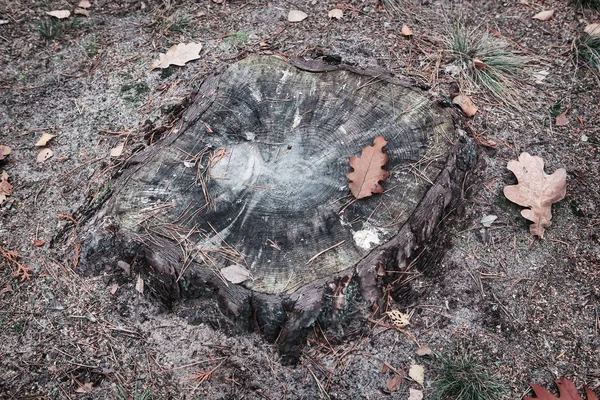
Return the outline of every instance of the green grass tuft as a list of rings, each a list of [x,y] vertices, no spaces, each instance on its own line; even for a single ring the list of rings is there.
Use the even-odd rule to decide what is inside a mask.
[[[438,379],[433,382],[432,387],[433,391],[432,395],[432,399],[437,400],[500,400],[506,398],[507,391],[505,389],[505,385],[484,366],[474,359],[472,355],[468,353],[460,353],[462,354],[444,355],[436,354],[436,358],[441,364]]]
[[[569,3],[574,5],[579,9],[591,9],[600,10],[600,0],[570,0]]]
[[[515,89],[519,86],[518,75],[528,58],[516,54],[509,49],[508,43],[485,32],[479,32],[475,30],[469,30],[461,24],[451,26],[448,30],[446,38],[448,52],[452,59],[452,63],[460,68],[461,72],[459,77],[461,85],[471,90],[485,90],[492,94],[495,98],[508,105],[519,108],[518,96]],[[481,60],[485,65],[482,69],[475,68],[474,60]]]
[[[600,73],[600,35],[592,36],[586,33],[585,32],[577,42],[576,47],[576,53],[577,57],[585,61],[590,67],[595,69]]]

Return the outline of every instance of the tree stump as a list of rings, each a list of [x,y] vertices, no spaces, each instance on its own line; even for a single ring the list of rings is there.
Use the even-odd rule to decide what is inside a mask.
[[[426,242],[434,232],[464,175],[456,158],[460,148],[449,113],[429,100],[424,93],[385,73],[298,59],[290,64],[276,57],[248,57],[205,80],[174,133],[133,157],[102,208],[82,229],[83,243],[82,266],[89,271],[134,260],[154,294],[165,302],[208,295],[219,299],[220,306],[244,326],[257,326],[269,341],[277,340],[284,351],[302,338],[303,328],[309,327],[325,309],[332,315],[344,308],[349,285],[354,281],[366,303],[374,303],[382,296],[378,281],[390,270],[402,269],[416,247]],[[382,182],[385,193],[357,200],[350,195],[346,174],[350,172],[349,158],[360,154],[379,135],[386,139],[390,178]]]

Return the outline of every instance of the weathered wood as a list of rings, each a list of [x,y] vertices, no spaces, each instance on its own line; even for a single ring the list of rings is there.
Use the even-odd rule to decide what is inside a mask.
[[[405,265],[414,248],[430,238],[464,173],[457,165],[456,154],[460,147],[449,113],[432,103],[422,92],[389,75],[363,71],[345,66],[295,60],[296,67],[276,57],[252,57],[234,64],[220,75],[205,80],[176,132],[133,158],[102,209],[81,232],[84,238],[83,267],[92,272],[121,260],[139,263],[156,295],[166,302],[199,295],[209,288],[233,317],[250,326],[256,325],[269,340],[278,340],[286,351],[302,338],[303,329],[310,326],[325,306],[334,312],[343,306],[344,291],[352,279],[358,279],[363,299],[371,304],[379,299],[378,275]],[[357,155],[378,136],[385,136],[391,177],[383,183],[386,192],[356,201],[348,193],[349,156]],[[250,271],[252,278],[240,284],[232,284],[221,276],[220,269],[236,264]]]

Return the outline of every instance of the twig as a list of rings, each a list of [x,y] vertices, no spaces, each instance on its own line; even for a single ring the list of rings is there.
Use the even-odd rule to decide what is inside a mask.
[[[345,242],[345,240],[343,240],[338,243],[324,250],[323,250],[315,255],[306,262],[306,265],[310,264],[313,261],[318,257],[328,251],[339,246]]]

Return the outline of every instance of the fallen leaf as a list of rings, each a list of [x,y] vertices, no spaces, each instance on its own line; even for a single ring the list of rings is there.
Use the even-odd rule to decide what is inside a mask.
[[[555,381],[559,391],[559,398],[554,396],[541,386],[534,384],[530,384],[537,397],[534,398],[530,397],[526,397],[522,400],[583,400],[573,383],[568,378],[560,378]],[[586,394],[587,400],[598,400],[598,398],[591,389],[584,385],[584,389]]]
[[[12,292],[13,292],[12,286],[9,284],[7,284],[4,288],[0,290],[0,297],[3,297],[5,293]]]
[[[200,58],[199,54],[202,48],[202,44],[198,43],[187,43],[189,44],[180,43],[169,48],[166,54],[160,54],[159,59],[155,61],[151,68],[153,69],[158,68],[167,68],[171,65],[183,66],[188,62]]]
[[[59,19],[64,19],[69,17],[70,15],[70,11],[68,10],[52,10],[54,11],[50,11],[46,12],[46,14],[56,18]]]
[[[374,139],[374,146],[367,146],[363,149],[360,157],[350,156],[350,166],[355,170],[345,176],[351,181],[349,187],[354,197],[358,199],[370,196],[375,193],[383,193],[383,188],[379,183],[379,181],[387,179],[390,173],[382,168],[388,161],[388,155],[381,150],[388,143],[382,135]]]
[[[118,157],[122,154],[124,147],[124,143],[122,142],[117,146],[111,149],[110,152],[110,156],[113,157]]]
[[[506,198],[515,203],[528,208],[521,211],[523,217],[533,222],[530,226],[530,233],[543,239],[544,232],[551,224],[551,205],[563,199],[566,194],[566,171],[562,168],[558,169],[551,175],[547,175],[544,171],[544,162],[542,158],[524,152],[520,155],[518,160],[511,160],[506,167],[512,171],[517,178],[518,184],[505,187],[503,191]]]
[[[330,19],[333,18],[339,20],[343,18],[343,11],[340,9],[336,9],[338,8],[334,9],[333,9],[328,12],[328,16]]]
[[[473,63],[474,67],[478,70],[483,70],[487,65],[482,60],[475,58],[474,60],[473,58]]]
[[[384,374],[385,373],[389,370],[389,366],[385,363],[383,363],[381,368],[379,372],[380,374]]]
[[[567,117],[566,115],[567,111],[566,111],[556,116],[555,125],[558,126],[564,126],[568,125],[569,122]]]
[[[549,71],[545,70],[543,70],[533,73],[533,78],[535,79],[535,83],[540,84],[542,84],[544,79],[549,75]]]
[[[235,264],[224,268],[223,267],[220,271],[223,277],[228,281],[234,284],[242,283],[251,277],[251,273],[245,267]]]
[[[78,8],[74,10],[74,14],[81,15],[85,15],[83,16],[89,17],[90,13],[89,11],[85,9]]]
[[[114,284],[107,287],[107,288],[110,294],[113,295],[116,293],[119,287],[120,286],[116,283]]]
[[[478,109],[473,103],[470,97],[460,94],[453,99],[452,103],[457,105],[460,107],[467,117],[471,117],[475,115]]]
[[[399,387],[402,382],[402,378],[396,374],[392,375],[394,376],[388,378],[386,384],[387,389],[391,392],[397,391]]]
[[[421,385],[425,384],[424,383],[424,367],[421,365],[411,365],[408,373],[409,377]]]
[[[10,154],[12,149],[10,147],[2,145],[0,145],[0,160],[2,160],[7,156]]]
[[[392,310],[386,313],[392,325],[397,328],[401,329],[409,325],[410,325],[410,320],[413,314],[414,313],[403,313],[398,310]]]
[[[33,245],[36,247],[40,247],[44,245],[45,243],[44,241],[39,239],[35,239],[33,242]]]
[[[9,176],[6,172],[7,171],[3,171],[0,175],[0,205],[3,204],[7,197],[12,194],[13,186],[8,182]]]
[[[534,15],[532,18],[535,19],[543,21],[546,21],[550,19],[554,14],[554,10],[545,10]]]
[[[138,275],[135,287],[136,291],[143,295],[144,292],[144,282],[140,275]]]
[[[416,351],[415,353],[419,356],[421,356],[432,355],[432,351],[430,347],[428,346],[420,346]]]
[[[290,10],[288,14],[288,21],[291,22],[300,22],[307,18],[308,16],[307,14],[301,11],[297,10]]]
[[[36,159],[37,163],[41,163],[47,160],[52,157],[54,153],[53,152],[51,149],[46,148],[42,150],[41,150],[38,155]]]
[[[492,223],[498,218],[496,215],[485,215],[480,219],[480,223],[485,227],[491,227]]]
[[[91,7],[91,3],[87,0],[81,0],[78,5],[78,7],[86,9]]]
[[[599,36],[600,36],[600,23],[593,23],[595,24],[590,24],[585,27],[584,30],[587,34],[594,37]]]
[[[409,395],[408,400],[421,400],[425,397],[423,397],[423,392],[419,390],[410,388],[409,391]]]
[[[88,393],[92,391],[93,382],[89,382],[80,386],[80,387],[75,390],[76,393]]]
[[[401,30],[401,34],[406,37],[409,37],[413,35],[413,33],[411,29],[405,24],[404,24]]]
[[[51,139],[55,137],[55,135],[44,133],[36,143],[35,146],[38,147],[42,147],[46,145]]]

